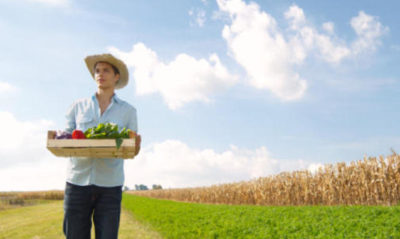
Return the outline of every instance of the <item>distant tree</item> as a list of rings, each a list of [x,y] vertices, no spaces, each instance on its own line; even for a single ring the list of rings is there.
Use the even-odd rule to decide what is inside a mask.
[[[152,187],[153,191],[154,190],[162,189],[162,186],[161,185],[153,184]]]
[[[123,186],[123,191],[129,191],[131,189],[127,186]]]
[[[142,184],[138,185],[135,184],[135,190],[148,190],[148,187],[147,186]]]

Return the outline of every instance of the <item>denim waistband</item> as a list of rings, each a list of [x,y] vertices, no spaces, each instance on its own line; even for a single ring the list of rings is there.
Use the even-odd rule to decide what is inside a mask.
[[[88,185],[83,186],[70,183],[71,182],[66,182],[66,185],[70,187],[81,188],[81,189],[90,188],[95,188],[109,190],[121,190],[122,188],[122,186],[107,187],[95,185],[94,184]]]

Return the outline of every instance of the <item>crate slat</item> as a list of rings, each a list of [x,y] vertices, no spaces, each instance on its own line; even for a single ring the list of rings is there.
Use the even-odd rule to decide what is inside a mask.
[[[95,147],[116,147],[116,144],[115,139],[80,139],[76,140],[68,139],[49,139],[47,142],[47,146],[50,147],[74,147],[78,148]],[[135,145],[135,140],[133,139],[124,139],[122,145],[121,143],[121,147],[123,146],[128,147],[132,146],[131,147]]]

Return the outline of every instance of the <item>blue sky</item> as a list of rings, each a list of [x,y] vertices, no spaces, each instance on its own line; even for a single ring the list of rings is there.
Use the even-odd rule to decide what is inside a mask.
[[[207,186],[212,184],[245,180],[289,170],[308,169],[328,163],[356,161],[366,156],[389,155],[391,148],[400,152],[399,126],[397,122],[400,85],[398,62],[400,54],[399,16],[396,11],[400,4],[396,1],[316,1],[249,1],[237,0],[147,1],[1,0],[0,5],[0,61],[1,65],[0,90],[0,118],[1,122],[0,151],[0,178],[2,182],[0,190],[19,190],[62,189],[65,182],[65,159],[52,156],[45,148],[46,131],[50,129],[62,129],[65,123],[64,112],[75,99],[91,96],[97,88],[82,60],[87,55],[110,52],[127,62],[130,72],[130,84],[116,93],[137,108],[140,133],[143,137],[143,148],[139,156],[125,165],[126,185],[132,187],[136,184],[161,184],[167,187]]]

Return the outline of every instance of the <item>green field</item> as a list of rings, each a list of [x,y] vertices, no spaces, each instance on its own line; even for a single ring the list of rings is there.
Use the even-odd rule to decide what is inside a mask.
[[[124,193],[123,198],[123,208],[119,235],[119,239],[138,238],[257,238],[400,238],[400,206],[390,207],[352,206],[267,207],[263,206],[244,206],[214,205],[176,202],[165,200],[152,199]],[[37,204],[28,206],[0,210],[0,239],[53,239],[64,238],[62,232],[62,219],[63,215],[62,200],[57,201],[41,201]]]
[[[306,206],[298,207],[282,206],[278,207],[213,205],[177,202],[165,200],[153,199],[132,195],[124,194],[123,201],[123,207],[132,212],[136,219],[144,223],[149,223],[166,238],[325,238],[400,238],[400,206],[393,207],[373,206]]]

